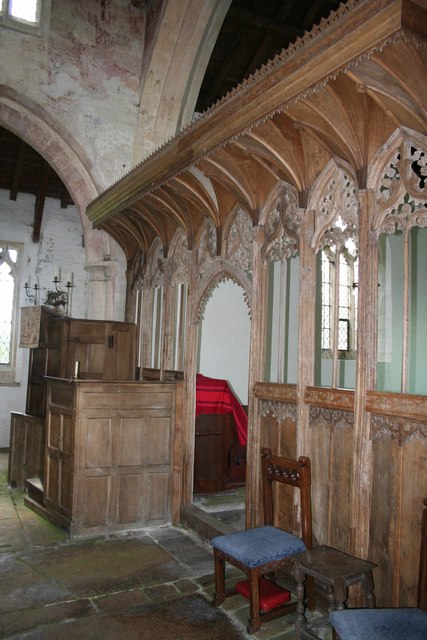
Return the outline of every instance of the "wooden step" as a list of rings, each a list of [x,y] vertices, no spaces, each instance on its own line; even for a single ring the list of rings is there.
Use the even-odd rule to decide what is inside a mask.
[[[31,500],[41,505],[44,505],[44,489],[43,484],[40,478],[26,478],[26,485],[28,496]]]

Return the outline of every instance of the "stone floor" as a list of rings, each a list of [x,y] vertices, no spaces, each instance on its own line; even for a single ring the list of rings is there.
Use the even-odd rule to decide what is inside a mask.
[[[87,539],[70,539],[66,533],[50,524],[25,506],[22,493],[7,486],[7,452],[0,451],[0,638],[42,640],[76,638],[114,640],[122,637],[127,640],[134,638],[165,640],[189,637],[170,630],[172,622],[166,622],[175,602],[193,596],[206,607],[200,616],[208,615],[210,634],[217,625],[217,634],[208,638],[232,638],[220,627],[221,617],[226,618],[239,638],[249,638],[246,629],[248,614],[248,602],[239,595],[229,598],[218,611],[210,606],[214,581],[212,553],[210,547],[191,532],[181,527],[167,526]],[[259,640],[290,640],[295,638],[292,614],[264,624],[256,635]],[[158,631],[153,637],[144,621],[150,606],[164,612],[163,620],[159,615]],[[227,575],[227,581],[234,581],[242,575],[230,566]],[[203,634],[197,630],[197,638],[203,639]]]

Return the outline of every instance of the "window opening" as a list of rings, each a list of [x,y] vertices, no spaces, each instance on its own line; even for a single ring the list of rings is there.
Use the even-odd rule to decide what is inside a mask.
[[[27,34],[39,36],[48,32],[49,25],[51,0],[0,0],[0,25],[9,29],[22,32]]]
[[[325,186],[317,208],[313,245],[317,253],[316,294],[316,307],[314,381],[316,385],[337,388],[355,388],[356,380],[358,255],[357,240],[358,210],[359,207],[355,180],[343,168],[335,167]]]
[[[8,382],[14,380],[14,374],[15,352],[16,348],[15,339],[15,329],[17,321],[17,281],[19,254],[19,247],[10,245],[0,244],[0,296],[1,300],[0,311],[0,364],[1,380]]]
[[[405,140],[395,151],[385,167],[381,182],[377,191],[377,214],[375,222],[375,229],[378,235],[378,331],[376,388],[381,391],[427,394],[427,368],[426,364],[427,350],[425,337],[427,329],[427,282],[425,276],[427,265],[427,195],[426,191],[427,159],[425,151]]]
[[[34,24],[38,22],[38,18],[39,0],[9,0],[9,8],[8,12],[10,16],[16,19],[24,21],[28,23],[32,23]]]

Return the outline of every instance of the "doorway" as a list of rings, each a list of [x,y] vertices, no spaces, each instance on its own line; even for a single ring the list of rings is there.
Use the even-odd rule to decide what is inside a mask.
[[[201,413],[196,417],[194,479],[193,503],[216,518],[238,529],[244,528],[245,514],[245,487],[246,447],[238,435],[235,418],[232,413]],[[198,378],[209,379],[213,392],[232,394],[247,412],[250,336],[250,320],[248,307],[244,297],[243,288],[231,280],[227,280],[220,283],[207,302],[199,327],[198,356]]]

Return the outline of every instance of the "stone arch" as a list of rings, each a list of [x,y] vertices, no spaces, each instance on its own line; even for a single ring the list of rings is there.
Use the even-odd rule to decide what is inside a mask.
[[[98,190],[95,182],[89,170],[90,163],[84,151],[71,139],[69,134],[61,125],[53,122],[51,117],[40,107],[8,87],[0,86],[0,123],[24,140],[46,159],[67,186],[73,199],[81,220],[87,247],[95,251],[94,259],[98,259],[98,249],[102,249],[97,238],[100,232],[95,234],[88,219],[84,213],[88,203],[98,195]],[[88,243],[90,237],[92,241]]]
[[[164,10],[140,98],[139,132],[135,139],[135,153],[137,162],[142,160],[191,122],[198,94],[207,64],[220,28],[232,0],[183,0],[179,2],[168,0]]]
[[[102,230],[93,229],[91,224],[85,213],[88,203],[97,196],[102,189],[102,181],[95,179],[96,171],[84,151],[61,124],[57,122],[39,105],[5,85],[0,85],[0,124],[19,136],[45,158],[61,178],[71,194],[81,221],[85,241],[86,261],[86,268],[89,274],[88,309],[89,317],[100,318],[117,317],[119,305],[118,303],[123,287],[114,285],[117,275],[116,265],[122,259],[121,250],[115,242]]]

